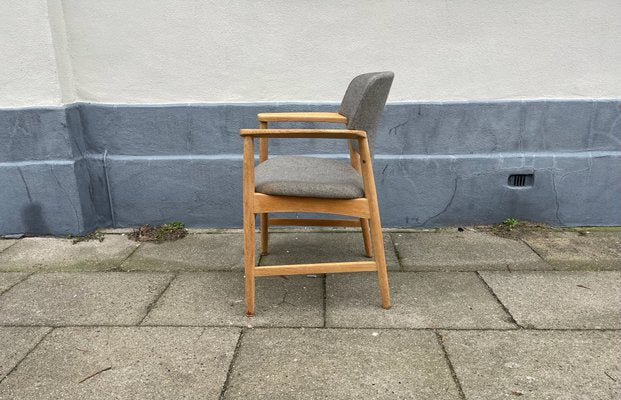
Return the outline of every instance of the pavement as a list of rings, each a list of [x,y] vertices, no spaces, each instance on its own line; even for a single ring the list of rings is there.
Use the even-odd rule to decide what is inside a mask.
[[[426,231],[386,230],[384,235],[393,306],[390,310],[381,310],[376,275],[372,273],[257,278],[256,317],[244,317],[242,250],[242,237],[239,231],[194,230],[182,240],[159,244],[130,242],[124,230],[108,230],[103,241],[72,242],[67,239],[44,237],[0,240],[0,399],[497,399],[621,399],[621,232],[617,229],[541,230],[514,240],[475,230],[445,229]],[[361,234],[352,230],[282,230],[271,235],[271,255],[258,258],[260,265],[364,259]]]

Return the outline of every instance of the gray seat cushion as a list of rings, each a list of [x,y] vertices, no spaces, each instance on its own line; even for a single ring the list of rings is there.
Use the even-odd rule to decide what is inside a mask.
[[[362,177],[353,168],[350,164],[342,161],[314,157],[294,156],[281,156],[279,157],[271,158],[257,166],[255,170],[255,191],[263,194],[305,197],[332,198],[348,199],[364,197],[364,189]]]

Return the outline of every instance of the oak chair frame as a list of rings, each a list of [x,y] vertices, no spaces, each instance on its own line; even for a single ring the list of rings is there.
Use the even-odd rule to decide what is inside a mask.
[[[268,122],[325,122],[347,124],[348,119],[343,114],[328,112],[292,112],[288,113],[261,113],[257,115],[259,122],[259,129],[240,129],[243,140],[243,213],[244,239],[245,296],[246,314],[250,316],[254,315],[255,277],[281,275],[377,271],[382,307],[387,309],[391,306],[383,239],[371,155],[366,132],[361,130],[337,129],[268,129]],[[267,161],[268,157],[268,138],[323,138],[348,140],[351,166],[362,176],[364,187],[364,197],[351,199],[336,199],[269,195],[255,192],[254,171],[254,138],[259,138],[259,162]],[[260,232],[261,254],[266,255],[268,251],[269,233],[267,228],[271,225],[287,225],[361,227],[365,253],[366,257],[373,257],[373,261],[342,262],[264,266],[255,266],[255,214],[260,214]],[[314,212],[349,216],[357,219],[277,218],[269,218],[269,212]],[[357,148],[353,145],[355,140],[358,144]]]

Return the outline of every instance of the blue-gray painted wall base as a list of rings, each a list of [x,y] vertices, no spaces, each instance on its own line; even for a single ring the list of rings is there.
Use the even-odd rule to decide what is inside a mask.
[[[238,129],[257,126],[256,113],[270,111],[334,111],[337,104],[207,104],[139,106],[78,103],[60,107],[0,109],[0,234],[23,233],[78,234],[115,223],[120,227],[180,220],[193,227],[235,227],[241,225],[241,144]],[[384,226],[406,227],[485,223],[495,223],[509,217],[561,225],[621,225],[621,100],[568,100],[471,103],[388,103],[379,129],[374,165]],[[347,147],[342,141],[318,140],[271,140],[270,154],[313,154],[346,158]],[[534,173],[534,186],[527,188],[511,188],[506,184],[509,174]],[[332,126],[328,124],[295,124],[303,127]]]

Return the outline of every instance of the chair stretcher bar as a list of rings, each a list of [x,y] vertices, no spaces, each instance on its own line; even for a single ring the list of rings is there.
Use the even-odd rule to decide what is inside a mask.
[[[373,271],[377,271],[377,265],[375,261],[364,261],[360,262],[344,262],[326,263],[304,264],[297,264],[259,267],[255,267],[255,276],[293,275],[302,274],[342,273],[352,272]]]

